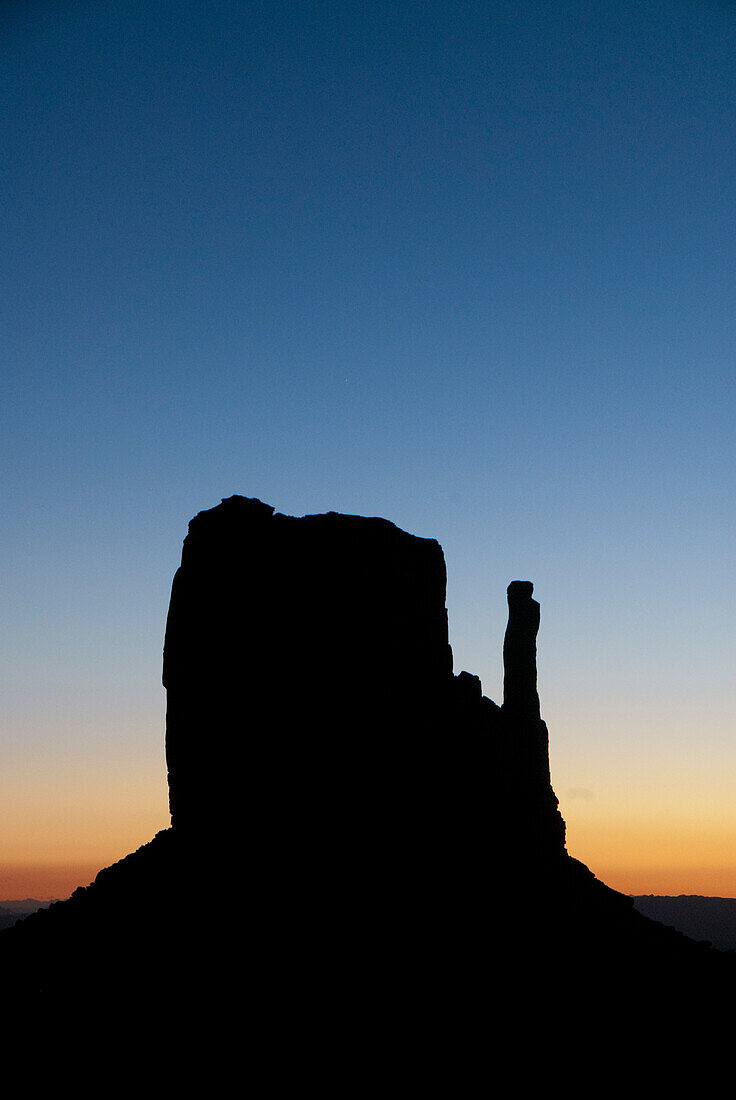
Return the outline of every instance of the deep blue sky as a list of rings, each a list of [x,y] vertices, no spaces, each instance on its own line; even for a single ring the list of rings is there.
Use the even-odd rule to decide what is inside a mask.
[[[94,758],[89,783],[124,764],[158,779],[164,756],[160,655],[169,589],[189,517],[234,492],[260,497],[289,514],[331,510],[384,515],[413,532],[438,538],[448,556],[450,625],[457,665],[481,674],[486,692],[498,699],[506,583],[517,576],[534,579],[543,610],[539,678],[552,740],[553,777],[568,818],[565,789],[591,789],[622,810],[631,789],[672,789],[675,813],[683,780],[726,802],[734,794],[734,368],[736,356],[736,8],[731,3],[596,0],[351,3],[32,0],[3,5],[1,91],[2,400],[4,615],[14,779],[30,786],[34,760],[57,761],[59,781]],[[682,776],[667,779],[674,758],[688,760]]]

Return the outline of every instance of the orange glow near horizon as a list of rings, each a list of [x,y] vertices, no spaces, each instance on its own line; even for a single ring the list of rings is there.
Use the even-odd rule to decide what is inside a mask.
[[[654,788],[616,771],[610,760],[595,759],[588,768],[591,775],[605,776],[595,791],[573,785],[579,765],[562,761],[558,767],[562,782],[552,785],[559,791],[561,811],[567,827],[567,851],[613,889],[629,894],[736,896],[736,822],[732,814],[728,780],[731,773],[725,765],[720,769],[721,784],[700,782],[695,767],[685,777],[670,775]],[[4,840],[4,859],[0,871],[0,906],[3,900],[66,898],[78,887],[91,884],[99,870],[127,856],[169,825],[165,772],[160,767],[147,769],[143,776],[129,766],[100,769],[64,766],[62,761],[47,759],[34,771],[33,784],[14,778],[0,803],[0,831]]]
[[[685,894],[697,894],[714,897],[736,897],[736,867],[703,866],[699,867],[666,867],[629,868],[618,866],[610,866],[591,860],[587,864],[596,877],[613,889],[625,894],[638,895],[650,894],[674,896]],[[128,853],[124,852],[107,861],[93,863],[51,864],[4,866],[0,871],[0,901],[33,898],[40,900],[56,899],[62,900],[70,896],[77,887],[89,885],[101,869]],[[571,850],[570,855],[581,857]]]
[[[648,894],[664,896],[697,895],[711,897],[736,898],[736,867],[660,867],[638,870],[598,867],[595,876],[620,893],[635,895],[644,895]]]
[[[660,864],[631,856],[630,862],[610,861],[610,852],[583,851],[577,844],[568,842],[568,853],[588,866],[598,879],[619,892],[632,895],[652,894],[674,896],[691,894],[727,898],[736,897],[736,866],[724,866],[716,863],[695,865]],[[93,862],[25,863],[7,864],[0,868],[0,901],[30,898],[63,900],[71,895],[77,887],[89,885],[101,869],[115,862],[134,850],[134,846]],[[646,847],[642,845],[639,852],[646,853]]]
[[[723,821],[704,822],[702,816],[676,819],[660,817],[645,820],[613,815],[592,820],[578,817],[574,809],[567,817],[567,849],[569,854],[588,866],[598,879],[619,892],[636,895],[650,894],[674,896],[696,894],[715,897],[736,897],[736,828]]]
[[[3,838],[3,857],[0,866],[0,901],[30,898],[64,900],[78,887],[89,885],[100,870],[126,857],[169,825],[166,779],[160,767],[139,771],[131,761],[72,761],[51,754],[37,763],[30,778],[20,766],[6,768],[0,805],[0,834]]]
[[[105,864],[94,863],[47,865],[21,865],[13,866],[4,865],[0,870],[0,908],[3,900],[22,900],[30,898],[42,901],[67,899],[78,887],[89,885]]]

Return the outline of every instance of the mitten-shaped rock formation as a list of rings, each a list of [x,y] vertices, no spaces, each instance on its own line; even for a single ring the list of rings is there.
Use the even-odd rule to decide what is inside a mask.
[[[457,924],[456,952],[475,941],[470,929],[488,923],[488,877],[564,850],[564,829],[550,785],[544,726],[536,693],[535,641],[539,607],[530,599],[532,585],[517,582],[510,588],[510,619],[506,647],[506,697],[502,709],[483,697],[478,679],[467,674],[453,675],[445,603],[446,575],[442,550],[434,540],[413,537],[384,520],[334,514],[289,518],[257,500],[234,496],[192,520],[172,591],[164,653],[164,682],[168,695],[166,743],[173,831],[230,859],[243,858],[257,904],[250,912],[267,940],[280,928],[279,967],[286,955],[291,973],[317,950],[325,978],[325,958],[347,952],[368,981],[405,967],[417,981],[428,947]],[[360,957],[352,949],[357,938],[365,944]],[[529,607],[537,609],[536,623],[529,623]],[[294,907],[301,913],[295,940]]]
[[[506,675],[503,709],[482,698],[480,682],[466,673],[453,677],[445,604],[446,570],[439,543],[407,534],[385,520],[335,514],[288,518],[257,500],[234,496],[192,520],[172,591],[164,653],[164,680],[168,698],[166,743],[173,828],[201,838],[213,833],[259,839],[250,847],[268,849],[270,865],[293,860],[295,851],[311,845],[310,874],[349,854],[350,865],[409,877],[424,861],[481,859],[490,835],[522,849],[562,850],[564,842],[549,777],[546,730],[538,712],[535,639],[540,615],[529,582],[514,582],[509,589],[510,620],[504,648]]]
[[[251,1016],[248,1034],[268,1066],[297,1050],[311,1057],[326,1041],[325,1065],[342,1049],[352,1070],[406,1042],[479,1036],[475,1052],[487,1063],[489,999],[527,997],[524,1028],[540,1027],[539,1006],[597,976],[604,1008],[612,987],[646,974],[649,983],[690,981],[693,997],[727,979],[722,960],[634,912],[629,900],[607,888],[565,851],[564,826],[550,782],[546,727],[541,718],[535,677],[539,611],[530,581],[514,581],[508,587],[509,619],[504,644],[504,700],[500,707],[483,696],[479,679],[465,672],[453,676],[445,603],[445,564],[438,543],[404,533],[386,520],[330,514],[291,518],[256,500],[233,496],[192,520],[172,590],[164,650],[164,683],[168,692],[166,746],[173,827],[99,875],[93,884],[0,935],[0,955],[8,999],[21,994],[138,1007],[143,999],[173,1006],[181,1020],[208,1018],[217,1045],[236,990]],[[186,902],[204,878],[211,892],[230,891],[242,900],[194,914]]]

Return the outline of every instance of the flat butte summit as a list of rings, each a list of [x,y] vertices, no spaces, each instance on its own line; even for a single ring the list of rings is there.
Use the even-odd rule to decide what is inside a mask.
[[[650,1020],[680,1006],[709,1003],[733,990],[734,960],[635,912],[631,899],[607,887],[566,851],[564,824],[550,780],[547,733],[537,693],[536,649],[540,610],[527,579],[508,583],[508,624],[503,642],[503,702],[485,698],[478,677],[454,670],[448,634],[445,560],[438,542],[406,533],[384,519],[336,514],[288,517],[258,500],[234,495],[192,519],[172,588],[163,655],[171,825],[134,853],[100,872],[93,883],[0,934],[5,1001],[51,1012],[73,1005],[138,1009],[155,1002],[167,1018],[198,1020],[203,1031],[225,1017],[258,1057],[340,1060],[356,1065],[396,1052],[460,1043],[476,1057],[494,1050],[504,1027],[530,1042],[544,1030],[569,1027],[574,1014],[615,1020],[646,1004]],[[203,909],[189,899],[204,894],[229,900]]]

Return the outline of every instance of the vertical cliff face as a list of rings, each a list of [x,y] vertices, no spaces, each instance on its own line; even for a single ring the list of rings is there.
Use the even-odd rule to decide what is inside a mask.
[[[329,514],[296,518],[280,515],[259,501],[235,496],[192,520],[172,591],[164,651],[164,683],[167,689],[167,751],[172,819],[175,828],[204,830],[244,821],[255,812],[261,822],[281,817],[312,819],[325,803],[366,794],[371,781],[383,790],[409,768],[418,743],[429,735],[452,680],[452,659],[448,642],[443,552],[435,541],[410,536],[385,520]]]

